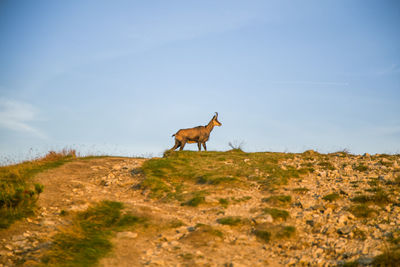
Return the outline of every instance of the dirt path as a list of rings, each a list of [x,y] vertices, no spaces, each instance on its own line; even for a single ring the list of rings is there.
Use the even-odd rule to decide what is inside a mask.
[[[35,179],[45,187],[38,202],[39,209],[36,216],[25,219],[12,225],[8,230],[0,232],[0,266],[14,266],[20,264],[33,267],[40,259],[40,255],[51,245],[51,237],[57,232],[59,227],[69,223],[63,213],[84,210],[92,203],[103,200],[119,201],[124,203],[127,210],[150,217],[150,226],[146,228],[134,228],[116,234],[112,240],[114,247],[113,251],[100,261],[100,266],[282,266],[294,265],[336,266],[340,263],[364,257],[366,266],[370,263],[372,258],[382,252],[382,242],[388,234],[394,232],[400,223],[400,208],[395,202],[379,209],[380,216],[364,221],[357,219],[347,209],[352,204],[349,199],[362,190],[370,189],[371,181],[379,182],[375,177],[388,181],[393,178],[392,172],[383,169],[370,160],[363,163],[370,167],[368,175],[341,166],[345,159],[335,158],[331,161],[338,166],[335,170],[316,169],[314,173],[300,179],[295,179],[272,194],[291,195],[292,201],[287,206],[281,207],[289,212],[290,216],[287,220],[274,219],[261,211],[267,205],[261,200],[269,195],[262,191],[256,185],[245,187],[207,187],[206,204],[195,207],[183,206],[177,201],[164,202],[151,199],[141,190],[134,189],[142,178],[134,172],[145,160],[129,158],[96,158],[89,160],[79,160],[68,163],[58,168],[41,173]],[[271,223],[296,226],[296,234],[294,238],[278,240],[267,243],[259,241],[254,234],[255,224]],[[239,216],[247,221],[236,226],[218,224],[217,219],[225,216]],[[324,201],[322,197],[332,192],[342,192],[346,193],[336,202]],[[221,197],[232,200],[229,206],[223,206],[218,201]],[[295,159],[281,164],[295,166],[300,159]],[[360,158],[346,159],[349,165]],[[393,199],[399,199],[399,193],[395,190]],[[306,188],[306,191],[294,192],[298,188]]]
[[[235,261],[235,266],[244,265],[263,266],[268,255],[263,244],[256,242],[254,236],[241,235],[237,236],[228,226],[219,226],[224,233],[224,237],[215,236],[207,232],[194,234],[194,229],[197,224],[216,224],[215,220],[221,214],[222,209],[214,206],[203,208],[183,207],[176,203],[165,203],[150,199],[140,190],[131,189],[141,179],[131,174],[132,170],[138,168],[145,160],[141,159],[119,158],[102,158],[98,159],[75,161],[37,175],[35,180],[44,185],[44,191],[40,196],[38,203],[39,209],[36,216],[16,223],[8,230],[1,232],[0,239],[4,246],[1,256],[0,266],[13,266],[21,263],[26,266],[32,266],[39,261],[41,253],[51,245],[51,237],[56,233],[58,228],[69,223],[62,215],[64,212],[85,210],[91,203],[103,200],[119,201],[124,203],[126,208],[135,212],[146,214],[156,226],[140,230],[136,232],[126,232],[118,233],[113,239],[114,251],[100,262],[100,266],[141,266],[145,265],[156,266],[188,266],[208,264],[221,266]],[[247,215],[249,207],[241,205],[229,208],[235,210],[235,214],[241,213]],[[232,192],[237,197],[247,195],[252,192]],[[249,242],[257,244],[250,247]]]

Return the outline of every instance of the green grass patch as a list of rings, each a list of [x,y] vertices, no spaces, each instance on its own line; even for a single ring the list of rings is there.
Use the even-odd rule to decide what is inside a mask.
[[[189,194],[192,196],[185,202],[181,203],[182,206],[187,206],[196,207],[206,202],[205,199],[206,192],[204,191],[196,191]]]
[[[16,220],[32,215],[35,208],[36,202],[40,194],[44,190],[43,185],[33,183],[33,178],[36,174],[49,169],[58,167],[67,162],[75,158],[76,154],[74,150],[58,152],[50,152],[45,156],[32,161],[28,161],[18,164],[0,167],[0,229],[9,227]]]
[[[231,187],[249,186],[251,181],[255,181],[262,185],[266,189],[286,183],[290,178],[297,178],[309,172],[309,168],[295,168],[290,166],[284,169],[280,167],[280,162],[287,159],[294,158],[295,154],[285,153],[275,153],[265,152],[249,153],[233,151],[220,152],[210,151],[205,152],[183,151],[165,153],[163,158],[154,158],[147,161],[141,166],[144,176],[143,181],[140,183],[139,188],[151,190],[150,196],[157,198],[162,198],[168,195],[173,198],[178,197],[178,194],[171,194],[177,184],[184,184],[200,186]]]
[[[331,162],[327,161],[321,161],[323,162],[319,162],[318,165],[322,167],[324,169],[329,170],[333,170],[337,169],[333,166]]]
[[[381,266],[390,267],[395,267],[399,266],[400,260],[400,248],[390,248],[385,252],[375,257],[372,263],[372,266],[381,267]]]
[[[289,238],[294,236],[296,231],[296,228],[293,226],[281,226],[278,231],[275,233],[275,237],[280,239],[285,238]]]
[[[288,205],[291,201],[292,200],[291,196],[287,195],[276,195],[272,196],[265,198],[262,199],[262,202],[265,202],[273,205],[280,206],[284,206]]]
[[[335,201],[340,198],[340,195],[337,193],[335,192],[324,196],[322,199],[328,201],[332,202]]]
[[[244,196],[240,198],[231,197],[232,202],[238,203],[243,202],[245,202],[253,198],[250,196]]]
[[[280,219],[285,220],[289,217],[289,215],[288,211],[284,210],[282,210],[274,208],[264,208],[263,211],[264,213],[269,214],[271,215],[274,220]]]
[[[375,214],[378,214],[378,211],[372,208],[365,204],[360,204],[358,205],[354,205],[349,208],[349,211],[355,216],[359,218],[366,218],[370,217]]]
[[[368,166],[362,165],[364,164],[361,164],[353,166],[353,169],[360,172],[364,172],[369,170]]]
[[[311,191],[307,188],[305,187],[302,187],[298,188],[294,188],[292,191],[295,193],[299,193],[299,194],[308,192]]]
[[[388,167],[392,167],[393,166],[393,162],[388,160],[380,160],[379,163],[380,165]]]
[[[367,194],[369,195],[364,194],[358,195],[352,198],[351,201],[354,202],[364,204],[372,203],[378,205],[385,205],[392,202],[389,196],[383,189],[379,188],[376,188],[372,191],[374,191],[374,194]]]
[[[261,229],[255,229],[253,232],[256,237],[261,240],[265,242],[269,242],[271,238],[271,232],[267,230]]]
[[[42,264],[54,266],[93,266],[97,264],[100,258],[104,256],[111,250],[112,246],[110,239],[113,232],[122,230],[129,226],[137,224],[143,224],[146,219],[129,214],[122,214],[123,204],[119,202],[103,201],[90,207],[85,211],[76,214],[72,221],[72,225],[61,230],[61,232],[55,235],[52,245],[42,258]]]
[[[228,216],[226,217],[225,217],[217,219],[217,221],[219,224],[226,225],[235,226],[243,223],[243,221],[240,217],[236,216]]]
[[[284,225],[280,225],[260,224],[262,225],[258,225],[253,231],[253,234],[260,240],[264,242],[268,242],[273,239],[285,239],[293,237],[296,233],[296,229],[294,226]]]
[[[221,198],[218,200],[219,202],[223,207],[227,207],[229,204],[229,200],[225,198]]]

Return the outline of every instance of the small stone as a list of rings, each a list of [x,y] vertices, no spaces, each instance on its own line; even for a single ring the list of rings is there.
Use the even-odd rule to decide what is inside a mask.
[[[364,266],[372,264],[373,260],[373,258],[369,257],[360,257],[357,261],[360,265]]]
[[[30,237],[31,236],[30,233],[26,232],[22,234],[24,235],[22,236],[26,237]]]
[[[340,228],[337,230],[337,233],[344,235],[347,235],[352,231],[353,227],[349,226],[345,226]]]
[[[21,241],[25,239],[26,238],[22,235],[15,235],[17,236],[13,236],[12,239],[14,241]]]
[[[115,165],[111,168],[114,170],[119,170],[123,167],[120,165]]]
[[[323,249],[322,248],[318,248],[315,252],[318,256],[318,253],[320,256],[323,252]]]
[[[174,245],[174,247],[179,245],[180,243],[177,241],[174,240],[170,242],[173,247]]]
[[[120,232],[117,234],[117,238],[126,238],[133,239],[137,237],[138,235],[137,233],[133,232]]]
[[[339,221],[337,221],[339,225],[342,225],[347,222],[348,218],[346,215],[341,215],[338,220]]]
[[[151,264],[153,265],[154,263],[154,265],[165,266],[165,264],[164,260],[160,259],[153,259],[155,260],[151,260]]]
[[[314,226],[315,222],[312,220],[306,220],[306,224],[311,226],[312,228]]]

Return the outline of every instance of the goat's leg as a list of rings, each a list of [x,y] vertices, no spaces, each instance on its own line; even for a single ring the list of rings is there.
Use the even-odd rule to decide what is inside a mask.
[[[196,143],[198,144],[198,150],[201,151],[201,143],[200,142]]]
[[[203,146],[205,151],[207,151],[206,144],[204,141]]]
[[[180,142],[177,140],[175,140],[175,144],[170,150],[172,151],[176,149],[180,146]]]
[[[184,141],[181,141],[180,145],[180,149],[178,150],[182,151],[187,141],[186,140],[182,140]]]

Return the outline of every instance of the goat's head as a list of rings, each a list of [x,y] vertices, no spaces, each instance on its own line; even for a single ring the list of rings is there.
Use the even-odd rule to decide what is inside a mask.
[[[212,119],[213,125],[216,126],[220,126],[223,124],[218,121],[218,114],[219,113],[215,112],[216,113]]]

